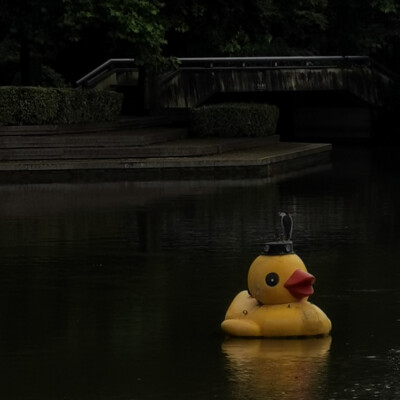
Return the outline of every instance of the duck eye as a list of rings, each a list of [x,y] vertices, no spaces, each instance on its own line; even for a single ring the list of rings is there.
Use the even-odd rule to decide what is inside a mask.
[[[279,281],[279,277],[278,274],[274,273],[268,273],[265,279],[267,285],[273,287],[277,285]]]

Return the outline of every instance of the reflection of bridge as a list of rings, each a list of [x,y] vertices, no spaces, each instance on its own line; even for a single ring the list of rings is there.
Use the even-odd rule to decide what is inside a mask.
[[[178,58],[178,67],[157,77],[153,90],[156,95],[152,107],[173,113],[182,115],[189,109],[203,104],[230,101],[242,101],[265,102],[277,104],[281,110],[280,127],[281,134],[288,132],[311,136],[316,132],[327,131],[329,136],[334,131],[334,136],[351,133],[363,136],[368,135],[378,111],[386,106],[391,91],[394,87],[393,78],[369,57],[358,56],[334,57],[262,57],[206,58]],[[137,68],[133,59],[110,60],[80,80],[77,84],[93,86],[101,80],[118,83],[127,78]]]

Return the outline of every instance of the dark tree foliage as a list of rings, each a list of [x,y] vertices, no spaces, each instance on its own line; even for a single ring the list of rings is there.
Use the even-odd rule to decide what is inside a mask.
[[[57,24],[61,16],[61,10],[56,1],[48,0],[0,0],[0,40],[7,41],[12,41],[18,49],[19,58],[21,67],[21,84],[29,84],[35,71],[35,64],[39,63],[38,58],[44,58],[53,56],[58,45],[63,45],[59,35],[61,33]]]
[[[74,64],[86,69],[92,57],[96,63],[108,57],[134,57],[142,64],[159,62],[162,57],[162,47],[165,43],[165,29],[160,20],[159,13],[164,4],[156,0],[0,0],[1,13],[0,18],[0,40],[12,41],[19,50],[20,56],[21,84],[28,84],[32,81],[31,68],[32,61],[38,57],[62,68],[69,68]]]
[[[168,48],[175,55],[201,56],[210,55],[240,55],[244,56],[257,55],[290,55],[313,54],[317,55],[348,54],[369,54],[390,45],[400,37],[400,8],[397,0],[288,0],[284,1],[272,0],[167,0],[163,13],[169,22],[167,32]]]
[[[161,65],[169,56],[234,56],[370,54],[393,67],[399,67],[400,29],[400,6],[398,0],[160,0],[0,0],[0,63],[18,57],[21,83],[27,84],[33,81],[36,63],[50,65],[72,81],[111,57],[135,57],[141,65]]]

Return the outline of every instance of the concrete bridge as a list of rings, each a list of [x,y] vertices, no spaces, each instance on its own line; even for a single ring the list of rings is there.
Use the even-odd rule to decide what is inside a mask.
[[[183,118],[191,108],[206,104],[232,101],[263,102],[276,104],[280,108],[281,114],[278,129],[283,138],[320,137],[353,137],[360,138],[369,137],[380,114],[393,96],[395,78],[367,56],[334,56],[330,57],[241,57],[219,58],[178,58],[178,67],[156,77],[150,86],[153,100],[150,104],[151,110]],[[78,81],[79,85],[107,84],[121,89],[129,79],[135,88],[135,68],[134,59],[110,60],[105,68],[99,68]]]

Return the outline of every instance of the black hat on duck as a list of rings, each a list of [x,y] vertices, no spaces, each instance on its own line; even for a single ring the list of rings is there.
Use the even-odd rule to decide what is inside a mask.
[[[263,248],[262,255],[277,255],[294,254],[293,243],[291,239],[293,230],[293,222],[292,218],[290,214],[283,212],[279,213],[282,232],[280,241],[267,242]]]

